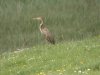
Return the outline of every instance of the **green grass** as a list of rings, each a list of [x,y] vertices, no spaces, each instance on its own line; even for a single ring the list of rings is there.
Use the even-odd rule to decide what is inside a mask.
[[[55,45],[45,45],[35,46],[31,48],[23,49],[18,50],[20,51],[9,52],[5,52],[0,55],[0,75],[100,75],[100,36],[92,38],[91,39],[89,38],[82,41],[75,41],[65,42],[59,43]]]
[[[100,33],[100,10],[99,12],[100,6],[100,0],[61,0],[0,0],[0,52],[8,51],[9,50],[13,50],[19,48],[31,47],[37,45],[44,44],[44,41],[43,41],[40,33],[38,28],[39,26],[37,22],[32,20],[32,17],[43,16],[44,18],[44,22],[49,29],[53,32],[57,41],[57,42],[75,40],[80,40],[89,37],[98,36]]]
[[[100,0],[0,0],[0,75],[100,75],[100,10]],[[45,43],[43,38],[42,37],[38,28],[40,24],[36,21],[32,21],[32,17],[36,17],[38,16],[43,16],[45,25],[49,28],[49,30],[53,32],[56,40],[56,44],[54,45],[50,45]]]
[[[0,75],[60,75],[58,74],[67,75],[100,75],[100,10],[100,0],[0,0]],[[40,23],[36,23],[38,22],[32,20],[32,17],[36,17],[38,16],[43,16],[44,18],[44,22],[49,29],[53,32],[56,40],[56,45],[46,45],[43,40],[38,28]]]

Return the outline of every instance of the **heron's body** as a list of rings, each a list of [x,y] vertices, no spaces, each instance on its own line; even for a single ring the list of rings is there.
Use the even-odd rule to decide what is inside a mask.
[[[55,44],[55,42],[54,38],[51,33],[48,29],[48,28],[45,27],[43,23],[43,21],[41,17],[36,17],[38,18],[32,18],[35,19],[40,20],[41,24],[40,22],[40,28],[39,26],[40,31],[44,36],[46,40],[52,44]]]

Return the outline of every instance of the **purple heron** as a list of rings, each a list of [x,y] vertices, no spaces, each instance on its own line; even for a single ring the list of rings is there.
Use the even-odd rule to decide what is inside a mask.
[[[50,31],[49,31],[47,27],[45,27],[42,17],[35,17],[37,18],[33,18],[31,19],[40,21],[40,25],[39,28],[42,35],[43,33],[43,35],[48,42],[52,44],[55,44],[55,41],[53,36]]]

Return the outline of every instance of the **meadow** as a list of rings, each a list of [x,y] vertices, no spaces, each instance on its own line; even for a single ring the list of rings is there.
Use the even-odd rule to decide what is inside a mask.
[[[100,75],[100,36],[89,39],[90,38],[80,41],[63,42],[55,45],[43,45],[37,46],[30,48],[22,49],[12,52],[6,52],[1,54],[3,55],[0,55],[0,74],[3,75]]]
[[[100,75],[100,0],[0,0],[0,75]],[[55,45],[48,44],[43,38],[39,30],[39,22],[32,20],[32,17],[38,17],[36,16],[41,16],[44,18],[44,22],[46,26],[52,32],[54,36],[56,41]]]

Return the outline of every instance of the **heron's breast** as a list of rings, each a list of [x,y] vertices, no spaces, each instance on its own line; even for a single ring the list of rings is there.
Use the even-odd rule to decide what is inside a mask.
[[[49,35],[51,33],[48,31],[49,30],[45,28],[43,29],[40,28],[40,32],[45,35]]]

